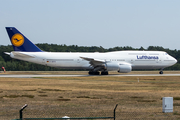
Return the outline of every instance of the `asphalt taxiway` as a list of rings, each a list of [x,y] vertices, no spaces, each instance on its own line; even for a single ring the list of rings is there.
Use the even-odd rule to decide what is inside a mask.
[[[120,76],[118,77],[123,76],[180,76],[180,74],[116,74],[102,75],[19,75],[5,74],[0,74],[0,77],[11,78],[28,78],[43,77],[79,77],[94,76]]]

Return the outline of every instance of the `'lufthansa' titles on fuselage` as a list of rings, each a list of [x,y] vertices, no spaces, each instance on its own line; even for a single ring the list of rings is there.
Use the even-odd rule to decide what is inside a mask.
[[[159,59],[159,57],[157,56],[138,56],[137,54],[137,59]]]

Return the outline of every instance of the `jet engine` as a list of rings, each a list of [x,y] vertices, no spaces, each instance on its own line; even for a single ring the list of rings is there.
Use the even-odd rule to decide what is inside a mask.
[[[126,73],[131,72],[132,68],[133,67],[129,64],[119,64],[120,67],[118,71],[120,73]]]
[[[131,64],[125,63],[106,63],[105,66],[106,70],[109,71],[118,71],[120,73],[126,73],[131,72],[132,68]]]

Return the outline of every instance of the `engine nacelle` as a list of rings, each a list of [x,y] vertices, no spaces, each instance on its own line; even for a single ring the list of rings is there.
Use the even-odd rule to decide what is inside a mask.
[[[129,64],[120,64],[120,66],[119,64],[120,68],[118,72],[121,73],[127,73],[132,71],[132,66]]]
[[[126,73],[131,72],[132,68],[132,66],[130,64],[126,63],[106,63],[105,66],[106,70],[109,71],[118,71],[120,73]]]
[[[119,69],[119,64],[117,63],[106,63],[105,66],[106,70],[109,71],[118,71]]]

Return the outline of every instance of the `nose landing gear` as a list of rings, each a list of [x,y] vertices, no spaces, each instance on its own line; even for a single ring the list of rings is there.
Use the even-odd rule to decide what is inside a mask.
[[[159,73],[159,74],[163,74],[163,73],[162,69]]]

